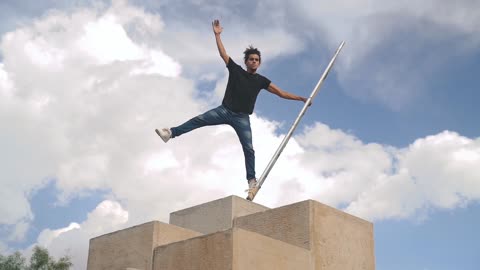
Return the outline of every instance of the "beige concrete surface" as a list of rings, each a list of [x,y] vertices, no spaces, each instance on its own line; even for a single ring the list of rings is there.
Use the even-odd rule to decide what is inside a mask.
[[[300,247],[310,250],[314,269],[331,270],[353,269],[358,270],[375,270],[373,224],[359,218],[312,200],[305,201],[237,218],[234,221],[234,227],[251,231]]]
[[[233,270],[249,270],[253,269],[260,270],[306,270],[311,269],[311,258],[310,253],[308,250],[259,234],[238,228],[234,228],[234,241],[233,252],[234,256],[233,261]]]
[[[155,248],[153,262],[153,270],[195,270],[199,269],[212,270],[225,270],[232,269],[232,245],[233,239],[231,230],[193,238],[183,241],[173,243]]]
[[[232,228],[233,219],[237,217],[268,210],[269,208],[246,200],[237,196],[229,196],[224,198],[209,202],[185,209],[170,213],[170,224],[185,228],[205,234],[208,234]]]
[[[154,259],[153,270],[249,270],[253,269],[260,270],[286,270],[309,269],[310,265],[310,252],[306,250],[262,235],[237,228],[233,228],[228,230],[194,238],[158,247],[154,250]]]
[[[231,196],[171,213],[169,221],[177,226],[154,221],[91,239],[87,270],[135,268],[141,270],[191,270],[265,270],[269,269],[280,270],[300,269],[317,270],[375,270],[373,224],[369,222],[318,202],[309,200],[271,209],[245,200],[236,196]]]
[[[157,246],[201,235],[200,233],[157,221],[154,221],[114,232],[90,239],[87,267],[87,270],[105,270],[135,268],[141,270],[150,270],[152,263],[153,249]]]
[[[236,227],[251,231],[289,243],[289,244],[308,249],[311,249],[311,220],[310,222],[311,214],[310,215],[311,206],[309,201],[306,201],[268,210],[260,213],[256,213],[241,217],[234,218],[234,227]]]
[[[375,270],[374,243],[373,224],[364,220],[315,201],[310,201],[313,207],[312,218],[312,232],[313,236],[312,247],[312,259],[316,265],[315,269],[328,270],[341,270],[345,269],[360,270]]]

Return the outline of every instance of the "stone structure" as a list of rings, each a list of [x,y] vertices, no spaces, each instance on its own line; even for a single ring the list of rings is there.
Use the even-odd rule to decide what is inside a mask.
[[[269,269],[282,270],[295,270],[299,269],[318,270],[375,270],[373,228],[371,223],[315,201],[309,200],[277,208],[271,209],[235,196],[225,198],[171,213],[170,224],[155,221],[90,239],[89,256],[87,270],[121,269],[156,270],[265,270]]]

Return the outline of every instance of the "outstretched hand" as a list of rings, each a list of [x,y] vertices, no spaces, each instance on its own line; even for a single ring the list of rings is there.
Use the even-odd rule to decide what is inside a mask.
[[[212,23],[213,32],[216,34],[221,34],[221,33],[223,29],[223,27],[221,27],[219,20],[214,20]]]

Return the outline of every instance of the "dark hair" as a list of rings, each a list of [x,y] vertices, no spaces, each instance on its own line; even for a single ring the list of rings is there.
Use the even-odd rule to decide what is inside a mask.
[[[260,51],[256,48],[254,48],[251,44],[244,52],[244,61],[246,62],[248,59],[250,54],[257,54],[259,57],[259,62],[261,62],[261,55]]]

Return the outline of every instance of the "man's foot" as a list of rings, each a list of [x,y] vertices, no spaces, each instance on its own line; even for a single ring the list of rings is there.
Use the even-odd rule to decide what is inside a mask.
[[[165,143],[170,139],[172,134],[170,129],[164,128],[159,130],[157,129],[155,129],[155,133],[156,132],[158,136],[160,136]]]
[[[246,191],[248,192],[248,196],[246,198],[247,200],[252,201],[258,191],[259,187],[257,186],[257,182],[255,178],[248,180],[248,183],[249,187]]]

